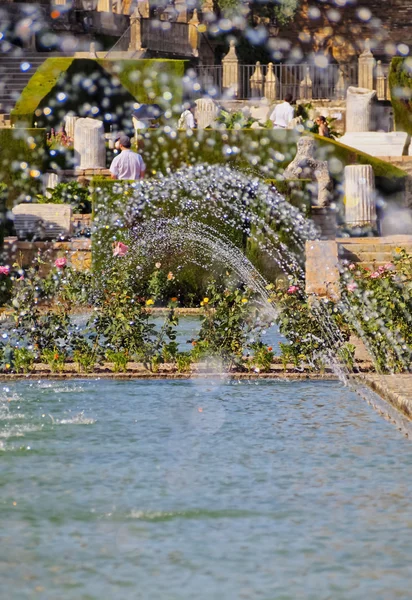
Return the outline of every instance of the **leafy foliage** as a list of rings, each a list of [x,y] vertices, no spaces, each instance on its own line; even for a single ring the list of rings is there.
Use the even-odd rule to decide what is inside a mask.
[[[404,131],[412,135],[412,65],[411,58],[404,58],[396,57],[392,59],[389,74],[389,84],[391,97],[391,101],[394,113],[394,118],[397,131]]]
[[[60,183],[54,188],[47,189],[51,197],[47,197],[40,195],[36,196],[39,203],[66,204],[71,204],[74,213],[83,214],[89,214],[91,211],[91,201],[88,189],[82,186],[76,181],[72,181],[67,183]]]
[[[412,257],[399,247],[393,258],[393,262],[378,267],[374,270],[370,270],[362,265],[350,264],[342,274],[342,302],[340,308],[347,322],[355,333],[361,334],[369,351],[374,358],[378,369],[383,372],[389,371],[400,372],[410,368],[412,357]]]

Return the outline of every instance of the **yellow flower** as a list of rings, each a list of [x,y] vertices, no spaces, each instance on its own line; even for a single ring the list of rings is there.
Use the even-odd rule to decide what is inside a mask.
[[[398,247],[396,247],[395,250],[396,253],[401,253],[402,249]]]
[[[244,304],[248,302],[248,300],[246,298],[242,298],[241,302]]]
[[[204,303],[202,300],[200,303],[200,306],[203,306],[204,304]]]
[[[169,281],[174,279],[174,276],[172,272],[169,272],[167,276],[167,278]]]
[[[149,299],[146,301],[146,305],[149,306],[154,304],[154,300],[153,299]]]
[[[209,298],[207,297],[206,296],[203,300],[203,304],[207,304],[209,302]]]

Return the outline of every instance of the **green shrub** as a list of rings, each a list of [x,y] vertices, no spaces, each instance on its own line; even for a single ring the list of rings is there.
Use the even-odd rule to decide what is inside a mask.
[[[29,127],[33,127],[35,112],[43,98],[47,96],[56,84],[60,76],[70,67],[75,58],[57,58],[53,57],[45,60],[43,64],[39,66],[25,87],[16,103],[15,107],[11,112],[11,120],[12,124],[24,124]]]
[[[27,373],[33,370],[34,363],[35,357],[34,353],[27,349],[28,348],[22,348],[14,348],[14,368],[16,372],[21,373]]]
[[[50,193],[50,197],[40,196],[37,199],[39,203],[66,204],[71,204],[74,213],[81,214],[89,214],[91,211],[91,199],[88,189],[82,186],[76,181],[72,181],[67,183],[59,183],[55,188],[48,190]]]
[[[47,156],[46,145],[46,134],[44,129],[24,129],[12,128],[10,129],[0,129],[0,180],[7,188],[7,208],[12,208],[18,201],[32,199],[41,192],[41,175],[45,169],[45,161]]]
[[[396,57],[392,59],[389,72],[389,84],[395,124],[397,131],[404,131],[412,135],[412,64],[410,58],[404,58]]]
[[[49,101],[55,97],[59,85],[69,86],[78,93],[73,95],[73,107],[69,96],[59,104],[63,114],[77,108],[90,99],[90,92],[75,84],[71,84],[71,80],[77,75],[86,76],[97,72],[100,76],[95,78],[98,84],[100,79],[117,77],[121,85],[120,95],[128,98],[132,103],[136,100],[141,103],[152,103],[156,102],[170,106],[182,104],[182,79],[184,72],[184,61],[180,60],[155,59],[133,60],[84,59],[51,57],[46,59],[33,75],[24,89],[11,113],[11,123],[23,123],[31,127],[36,120],[44,118],[40,112],[35,119],[36,112],[42,107],[48,105]],[[113,114],[119,103],[112,94],[113,108]],[[108,98],[102,90],[98,95],[99,99]],[[172,97],[165,101],[164,92],[172,93]],[[55,123],[55,118],[52,113],[49,123]],[[106,112],[111,108],[106,106],[101,112]],[[61,122],[64,120],[57,115]]]

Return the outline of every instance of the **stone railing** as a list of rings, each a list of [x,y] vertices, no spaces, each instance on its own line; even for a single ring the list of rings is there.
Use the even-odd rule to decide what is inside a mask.
[[[376,61],[370,49],[368,41],[365,41],[365,48],[357,62],[350,63],[330,64],[325,67],[318,67],[312,64],[272,64],[264,65],[259,62],[255,64],[240,64],[233,42],[229,50],[219,66],[209,65],[197,67],[197,75],[202,88],[206,93],[212,88],[214,97],[221,96],[231,90],[233,96],[241,100],[265,97],[270,100],[283,99],[286,94],[291,94],[294,99],[307,100],[317,99],[343,100],[349,87],[359,87],[375,90],[378,100],[390,100],[390,93],[388,81],[389,64],[384,64],[380,60]]]
[[[306,64],[272,64],[262,65],[259,61],[255,64],[240,64],[237,55],[234,43],[232,41],[228,54],[224,57],[220,66],[200,66],[196,69],[199,82],[203,91],[207,93],[213,88],[213,97],[225,95],[229,93],[238,99],[265,98],[272,101],[283,99],[287,94],[291,94],[294,99],[344,99],[348,86],[357,85],[358,77],[358,64],[331,64],[324,68]]]

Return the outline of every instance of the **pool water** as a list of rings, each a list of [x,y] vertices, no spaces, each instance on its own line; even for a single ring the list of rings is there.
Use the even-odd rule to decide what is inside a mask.
[[[410,557],[412,517],[411,492],[412,447],[409,441],[354,393],[337,382],[256,381],[239,383],[221,380],[157,381],[97,381],[3,383],[0,395],[1,527],[0,597],[13,600],[38,598],[71,600],[200,599],[395,599],[411,597]]]

